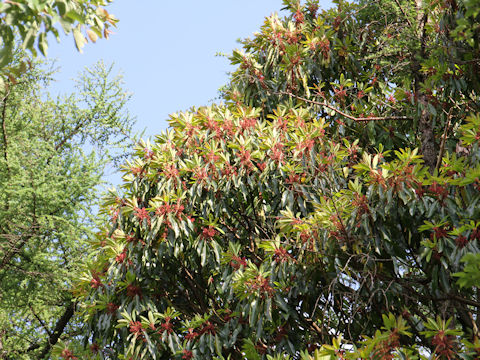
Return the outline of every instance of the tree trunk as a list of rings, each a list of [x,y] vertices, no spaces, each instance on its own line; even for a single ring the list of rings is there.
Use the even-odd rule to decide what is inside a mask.
[[[417,105],[421,108],[418,126],[421,138],[421,151],[426,165],[432,174],[436,166],[438,149],[436,145],[432,115],[429,110],[427,97],[424,91],[421,89],[420,84],[425,81],[424,74],[421,73],[421,67],[417,60],[414,60],[415,67],[414,70],[415,91],[417,96]],[[415,0],[417,12],[418,39],[420,43],[420,56],[423,60],[427,58],[426,49],[426,40],[427,42],[425,27],[428,20],[428,16],[426,12],[423,11],[423,0]]]
[[[425,161],[425,165],[429,168],[432,174],[436,166],[437,158],[437,149],[433,125],[433,120],[431,115],[428,109],[428,102],[424,93],[420,93],[418,97],[418,103],[421,107],[421,111],[419,121],[419,129],[421,136],[421,152]]]

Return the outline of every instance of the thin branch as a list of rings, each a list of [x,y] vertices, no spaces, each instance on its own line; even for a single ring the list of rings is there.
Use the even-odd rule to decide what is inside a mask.
[[[51,333],[50,331],[44,322],[38,315],[35,311],[34,312],[33,306],[30,305],[29,307],[32,313],[37,320],[41,325],[46,332],[49,337],[53,335]]]
[[[324,102],[320,102],[304,98],[291,93],[281,91],[276,93],[278,94],[290,96],[303,101],[313,104],[326,107],[327,108],[334,111],[339,114],[349,119],[353,120],[357,122],[382,121],[391,120],[413,120],[413,118],[404,116],[395,116],[373,117],[356,117],[348,114],[340,110],[329,104]]]
[[[450,295],[450,296],[446,298],[441,298],[437,300],[450,300],[452,299],[464,304],[473,306],[479,308],[480,308],[480,302],[474,301],[475,300],[466,299],[456,295]]]
[[[397,0],[395,0],[396,3],[404,16],[410,27],[412,27],[412,24],[409,19],[406,13],[402,7],[399,1]]]
[[[75,135],[78,133],[84,123],[85,122],[80,121],[72,131],[55,146],[55,151],[57,151],[69,140]]]

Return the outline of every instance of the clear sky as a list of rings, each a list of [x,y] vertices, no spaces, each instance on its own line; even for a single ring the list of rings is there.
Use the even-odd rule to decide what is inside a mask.
[[[115,70],[123,72],[126,89],[133,93],[133,97],[128,107],[132,115],[137,116],[137,130],[145,130],[145,137],[156,135],[167,126],[168,114],[195,106],[206,105],[217,97],[219,88],[226,83],[228,77],[227,72],[232,70],[227,58],[214,55],[219,52],[228,54],[239,45],[236,39],[248,37],[260,29],[265,17],[275,12],[279,12],[283,5],[281,0],[208,0],[204,1],[192,0],[177,1],[159,0],[117,0],[106,9],[120,19],[114,35],[108,40],[100,40],[95,44],[86,44],[83,54],[79,54],[74,47],[72,37],[64,38],[60,44],[50,40],[48,57],[58,59],[57,65],[62,69],[56,77],[58,81],[52,87],[53,92],[73,92],[73,78],[86,66],[92,65],[102,59],[107,63],[115,62]],[[331,6],[331,0],[321,0],[321,7],[326,8]]]

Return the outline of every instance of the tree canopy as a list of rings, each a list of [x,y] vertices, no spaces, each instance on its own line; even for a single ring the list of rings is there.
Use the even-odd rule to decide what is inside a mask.
[[[64,97],[52,98],[46,90],[53,75],[45,65],[34,62],[16,81],[0,92],[0,314],[0,359],[43,359],[49,357],[51,347],[59,338],[68,339],[78,333],[79,325],[74,316],[75,305],[70,290],[78,262],[86,250],[87,240],[92,239],[96,221],[94,217],[105,167],[126,150],[122,146],[132,144],[130,137],[133,120],[124,108],[129,96],[122,87],[121,78],[112,76],[112,68],[100,63],[84,72],[77,82],[76,93]]]
[[[259,34],[242,42],[243,50],[233,52],[231,62],[239,66],[223,91],[224,103],[171,115],[169,129],[151,142],[139,142],[135,157],[124,166],[124,182],[119,192],[112,190],[102,211],[110,218],[93,243],[75,294],[85,315],[86,331],[83,344],[60,342],[53,353],[62,358],[121,359],[151,358],[156,359],[285,359],[390,358],[475,359],[480,355],[478,272],[480,268],[479,147],[479,4],[475,1],[418,1],[396,0],[377,2],[361,1],[337,1],[334,9],[319,11],[317,1],[284,1],[287,15],[267,18]]]

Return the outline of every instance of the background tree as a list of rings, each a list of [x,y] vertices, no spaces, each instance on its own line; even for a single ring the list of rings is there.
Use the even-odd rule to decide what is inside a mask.
[[[0,36],[2,49],[0,53],[0,68],[4,67],[12,58],[16,43],[16,36],[20,38],[23,49],[28,49],[34,56],[38,49],[46,57],[48,47],[47,36],[52,33],[58,41],[60,39],[58,25],[62,28],[65,34],[73,33],[76,47],[80,51],[89,38],[93,43],[99,38],[107,38],[111,32],[110,27],[115,25],[118,20],[113,15],[108,13],[103,7],[112,2],[112,0],[90,0],[86,1],[64,0],[14,0],[5,0],[0,5]]]
[[[60,338],[67,339],[79,333],[78,324],[73,320],[75,304],[69,291],[73,275],[78,266],[78,260],[85,255],[87,241],[91,239],[95,221],[94,214],[105,169],[115,158],[120,159],[119,149],[132,142],[130,138],[133,121],[124,108],[129,96],[122,87],[121,77],[112,77],[112,68],[100,63],[84,72],[78,80],[75,94],[52,99],[46,89],[54,73],[47,70],[48,65],[35,62],[14,82],[10,82],[0,93],[0,145],[0,359],[39,359],[48,358],[51,346]]]
[[[233,52],[232,61],[240,65],[225,90],[226,105],[196,109],[170,117],[170,130],[157,137],[153,144],[139,143],[135,160],[126,164],[122,193],[111,192],[104,209],[111,221],[100,233],[77,289],[85,314],[92,350],[84,354],[80,345],[61,343],[54,352],[65,359],[78,354],[92,358],[269,358],[284,359],[286,355],[308,359],[315,350],[315,358],[417,358],[428,355],[431,359],[477,358],[480,350],[478,284],[473,280],[479,265],[480,220],[478,182],[479,174],[478,53],[480,7],[476,2],[434,1],[414,2],[396,1],[337,3],[337,8],[318,14],[318,3],[286,1],[287,18],[269,17],[259,34],[244,43],[244,51]]]

